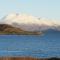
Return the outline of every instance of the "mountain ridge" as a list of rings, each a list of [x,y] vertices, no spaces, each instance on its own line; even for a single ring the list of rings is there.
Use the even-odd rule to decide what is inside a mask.
[[[30,15],[24,14],[23,14],[14,13],[10,14],[2,18],[1,21],[2,24],[7,24],[11,25],[15,27],[21,28],[22,30],[29,31],[42,31],[50,29],[54,29],[58,31],[60,31],[60,21],[51,20],[44,18],[40,18],[40,19],[36,17]]]

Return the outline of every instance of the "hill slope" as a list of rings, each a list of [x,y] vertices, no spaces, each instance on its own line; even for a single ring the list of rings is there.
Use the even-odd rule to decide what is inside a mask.
[[[21,30],[20,28],[17,28],[7,24],[0,24],[0,34],[11,34],[24,35],[31,35],[29,34],[33,35],[40,34],[40,32],[34,32]]]

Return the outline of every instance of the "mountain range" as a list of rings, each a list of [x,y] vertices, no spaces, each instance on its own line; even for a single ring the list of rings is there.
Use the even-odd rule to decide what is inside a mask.
[[[9,28],[10,26],[14,27],[14,30],[16,27],[18,31],[19,29],[23,31],[36,32],[45,31],[50,29],[58,31],[60,31],[60,21],[54,20],[50,20],[46,18],[40,18],[29,15],[25,14],[12,13],[12,14],[7,15],[0,20],[0,25],[3,24],[5,24],[6,27],[6,24]],[[0,29],[1,29],[1,28],[0,27]]]

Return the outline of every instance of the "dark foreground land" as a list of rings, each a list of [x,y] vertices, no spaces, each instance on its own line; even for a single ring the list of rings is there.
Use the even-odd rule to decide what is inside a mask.
[[[40,58],[42,59],[38,58],[40,59],[36,58],[26,57],[0,57],[0,60],[60,60],[60,58]]]

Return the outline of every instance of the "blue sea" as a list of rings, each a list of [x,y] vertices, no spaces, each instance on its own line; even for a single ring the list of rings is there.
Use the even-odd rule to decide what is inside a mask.
[[[23,57],[27,56],[32,57],[42,58],[55,57],[60,57],[60,32],[57,32],[52,31],[48,32],[44,33],[46,34],[38,35],[0,35],[0,56],[5,56],[3,57],[8,56],[25,56]]]

